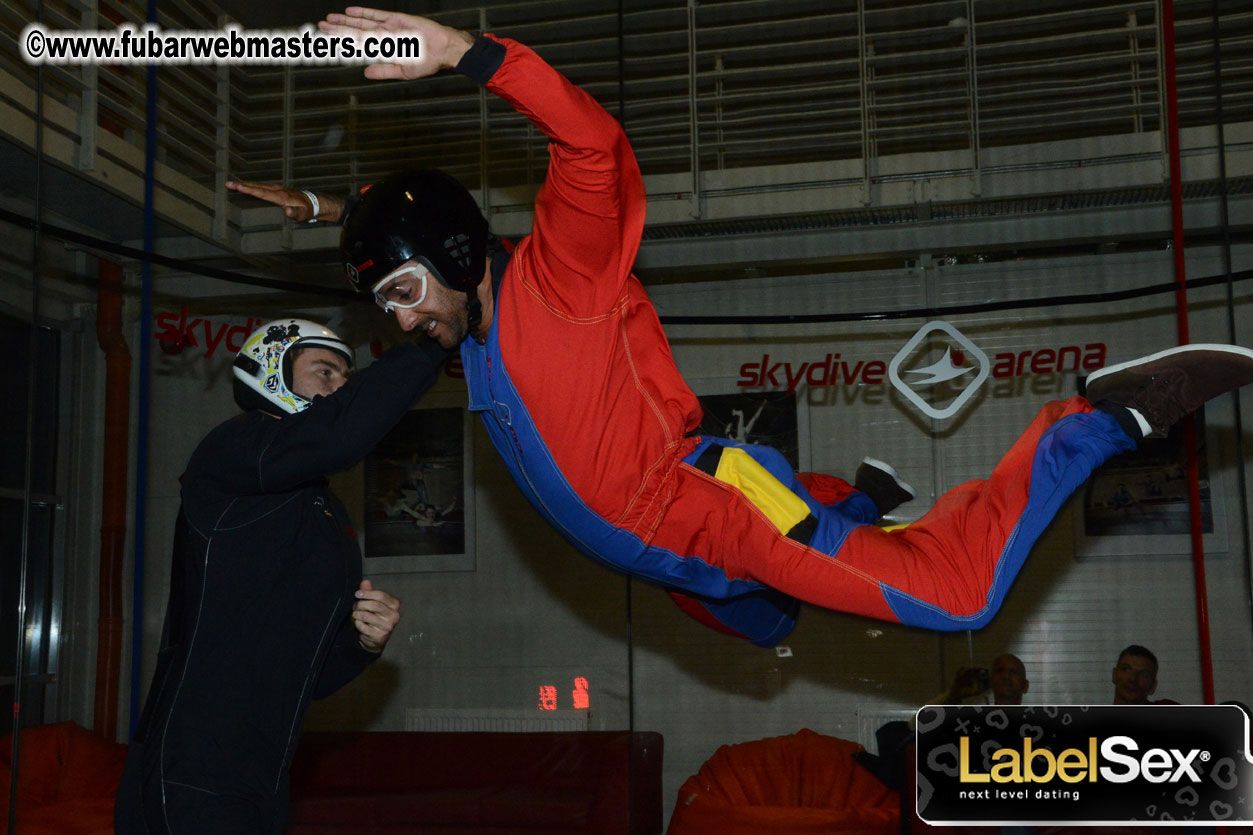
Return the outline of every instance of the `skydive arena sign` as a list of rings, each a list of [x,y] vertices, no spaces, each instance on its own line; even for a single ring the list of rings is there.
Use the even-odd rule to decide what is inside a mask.
[[[1253,825],[1253,761],[1248,752],[1249,724],[1245,712],[1235,705],[1201,706],[1150,705],[1146,706],[927,706],[917,713],[917,813],[929,824],[1054,824]]]

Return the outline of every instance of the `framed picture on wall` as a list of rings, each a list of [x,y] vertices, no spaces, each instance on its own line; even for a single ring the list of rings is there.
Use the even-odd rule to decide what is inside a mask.
[[[416,408],[410,411],[364,462],[364,574],[430,571],[471,571],[475,569],[473,456],[471,416],[462,405],[443,407]]]
[[[1149,441],[1131,452],[1115,457],[1098,469],[1081,489],[1082,505],[1076,514],[1076,557],[1124,556],[1191,555],[1191,518],[1188,495],[1187,462],[1183,424],[1176,424],[1166,438]],[[1198,465],[1203,543],[1207,554],[1227,551],[1226,521],[1220,489],[1209,472],[1203,407],[1195,412],[1198,443]]]
[[[704,410],[704,417],[698,431],[700,434],[728,438],[739,442],[768,445],[776,448],[784,455],[795,470],[809,469],[808,419],[806,410],[798,408],[796,394],[781,391],[753,392],[741,392],[736,393],[699,395],[699,399]]]

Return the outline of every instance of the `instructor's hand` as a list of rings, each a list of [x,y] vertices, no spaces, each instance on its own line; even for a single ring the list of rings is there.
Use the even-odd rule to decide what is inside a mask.
[[[352,612],[353,623],[359,634],[359,644],[368,652],[381,653],[400,618],[400,604],[398,600],[386,592],[374,589],[370,580],[363,580],[356,594],[357,600]]]
[[[399,33],[418,36],[420,43],[419,59],[393,63],[382,62],[369,65],[365,70],[366,77],[372,79],[417,79],[433,75],[441,70],[454,68],[474,41],[469,33],[445,26],[427,18],[396,12],[353,6],[345,9],[344,13],[331,13],[318,24],[320,30],[333,35],[356,35],[364,33]]]
[[[315,218],[313,205],[308,195],[302,190],[290,189],[278,184],[241,181],[228,181],[224,184],[227,189],[271,203],[283,209],[285,215],[295,221],[305,222],[317,219],[334,222],[339,222],[344,208],[344,199],[317,193],[318,212]]]

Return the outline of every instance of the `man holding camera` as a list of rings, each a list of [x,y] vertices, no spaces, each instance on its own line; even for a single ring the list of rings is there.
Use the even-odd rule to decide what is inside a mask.
[[[1024,663],[1013,654],[1005,653],[996,657],[989,668],[959,668],[949,689],[939,697],[938,704],[1022,705],[1023,695],[1029,690],[1029,682],[1026,676]]]

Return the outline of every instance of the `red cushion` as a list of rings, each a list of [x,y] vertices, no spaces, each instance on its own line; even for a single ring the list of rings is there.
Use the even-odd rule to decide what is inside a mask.
[[[57,796],[57,801],[90,798],[108,799],[111,803],[117,793],[127,754],[127,746],[108,740],[69,722],[69,728],[64,739],[62,766],[59,777]]]
[[[17,830],[22,835],[113,835],[114,799],[110,798],[91,798],[66,801],[20,813]]]
[[[350,830],[356,835],[410,832],[418,825],[423,833],[461,832],[522,833],[596,832],[605,835],[626,832],[633,815],[638,831],[661,831],[661,735],[648,732],[592,731],[527,733],[323,732],[305,734],[292,764],[292,823],[289,835],[301,835]],[[634,770],[627,754],[634,751]]]
[[[899,823],[899,795],[854,762],[853,755],[864,749],[859,744],[805,730],[790,735],[720,747],[696,774],[682,784],[668,832],[674,835],[759,835],[763,833],[872,832],[894,835]]]
[[[416,787],[406,792],[391,791],[375,793],[323,794],[316,797],[301,797],[293,802],[291,819],[295,822],[305,822],[348,827],[359,825],[444,824],[456,823],[477,824],[481,822],[481,803],[492,790],[487,788],[459,788],[426,790]]]
[[[588,824],[594,795],[590,790],[581,788],[569,789],[513,785],[493,794],[484,800],[481,809],[482,824],[499,827],[508,826],[531,827],[548,831],[555,831],[563,829],[581,829]]]
[[[65,722],[22,729],[20,743],[21,768],[18,773],[18,816],[21,832],[36,835],[46,832],[73,835],[81,833],[111,833],[114,802],[126,755],[126,746],[105,739],[70,722]],[[7,735],[0,743],[0,785],[8,786],[12,739]],[[8,818],[8,794],[0,791],[0,818]]]
[[[291,805],[291,823],[347,827],[363,825],[391,826],[416,825],[512,826],[541,828],[549,831],[587,826],[593,794],[584,789],[556,789],[513,785],[499,789],[488,787],[423,790],[417,787],[408,792],[357,793],[334,793],[297,797]]]
[[[63,749],[72,723],[68,722],[22,729],[20,740],[21,766],[18,777],[19,810],[38,807],[54,802],[58,794]],[[6,735],[0,742],[0,760],[7,772],[11,767],[12,735]],[[4,791],[1,802],[7,814],[8,793]]]
[[[617,741],[617,735],[580,732],[535,734],[374,732],[368,733],[311,733],[304,737],[292,766],[293,794],[329,792],[349,793],[360,790],[373,794],[435,788],[496,787],[513,784],[568,788],[593,787],[599,779],[608,746]],[[377,765],[385,761],[389,766],[380,772]]]

